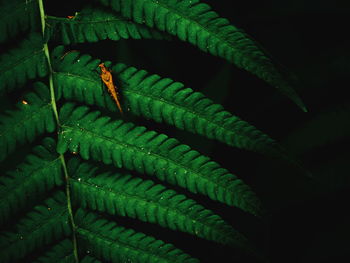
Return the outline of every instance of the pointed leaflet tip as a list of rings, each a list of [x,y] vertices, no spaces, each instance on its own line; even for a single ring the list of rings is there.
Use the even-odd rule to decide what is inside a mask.
[[[305,105],[300,98],[298,101],[296,101],[297,106],[304,112],[307,113],[308,111],[308,110]]]
[[[293,101],[302,111],[306,113],[307,111],[308,113],[308,110],[305,105],[301,98],[295,93],[296,94],[292,97],[290,97]]]
[[[275,87],[278,88],[281,93],[290,99],[304,112],[308,112],[308,111],[304,103],[293,87],[292,85],[288,84],[288,82],[284,82],[286,83],[284,87],[283,85],[282,88],[281,88],[277,86]]]

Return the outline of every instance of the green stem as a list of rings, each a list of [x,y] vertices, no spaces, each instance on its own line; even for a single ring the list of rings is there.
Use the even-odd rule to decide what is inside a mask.
[[[69,175],[67,169],[66,162],[63,154],[60,154],[59,158],[60,158],[63,169],[64,174],[66,183],[66,188],[65,186],[67,201],[67,208],[72,229],[73,255],[74,253],[75,262],[77,263],[79,262],[77,246],[76,233],[76,226],[74,220],[71,202],[70,185],[70,180]],[[44,51],[47,61],[50,74],[49,75],[49,83],[51,102],[52,107],[56,120],[58,128],[61,126],[59,120],[56,102],[54,89],[53,78],[53,72],[50,57],[48,45],[47,43],[44,43]],[[40,12],[41,21],[42,29],[42,33],[44,36],[45,28],[45,13],[43,4],[43,0],[38,0]]]

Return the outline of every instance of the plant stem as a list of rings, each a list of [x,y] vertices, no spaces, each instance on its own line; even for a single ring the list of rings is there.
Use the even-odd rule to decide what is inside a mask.
[[[66,188],[65,186],[67,201],[67,208],[72,229],[73,255],[74,253],[75,263],[79,263],[76,235],[75,233],[76,227],[74,220],[71,202],[70,185],[70,180],[69,175],[67,169],[66,162],[63,154],[60,154],[59,158],[60,158],[63,169],[64,174],[66,183]],[[61,126],[59,120],[56,102],[54,89],[53,78],[53,72],[50,57],[48,45],[47,43],[44,43],[44,52],[47,60],[49,71],[49,83],[51,102],[52,107],[56,120],[57,125],[58,129]],[[42,31],[43,37],[45,30],[45,12],[43,4],[43,0],[38,0],[40,12]]]

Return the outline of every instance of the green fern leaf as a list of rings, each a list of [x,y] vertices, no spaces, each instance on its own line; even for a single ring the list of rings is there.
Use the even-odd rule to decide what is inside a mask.
[[[50,250],[46,252],[43,256],[40,257],[36,260],[32,262],[34,263],[74,263],[76,262],[74,257],[73,250],[73,246],[72,241],[68,239],[64,239],[57,244],[51,247]],[[102,263],[102,262],[93,257],[89,256],[86,256],[78,262],[83,263]]]
[[[117,214],[122,216],[126,216],[138,219],[145,222],[155,223],[163,227],[181,231],[223,244],[242,247],[247,251],[252,250],[246,238],[236,231],[219,217],[199,204],[183,195],[179,195],[174,191],[148,180],[145,181],[139,178],[135,178],[130,175],[105,173],[96,175],[94,171],[95,169],[86,163],[82,163],[75,172],[71,183],[73,198],[76,202],[78,207],[81,207],[102,212],[107,212],[113,215]],[[76,164],[71,164],[68,166],[76,166]]]
[[[61,108],[60,117],[62,125],[62,130],[59,135],[57,151],[62,154],[68,150],[79,153],[86,160],[92,159],[102,161],[107,164],[111,164],[144,174],[154,175],[161,180],[183,187],[192,192],[208,195],[211,199],[220,201],[229,205],[236,206],[255,215],[261,215],[261,202],[246,184],[215,162],[193,150],[189,146],[180,144],[177,140],[162,134],[158,134],[143,127],[136,126],[131,123],[126,123],[121,120],[112,122],[109,117],[102,117],[99,112],[89,112],[88,107],[81,107],[75,108],[74,104],[67,103]]]
[[[28,79],[33,79],[37,77],[41,77],[45,76],[48,72],[47,62],[44,54],[42,37],[36,33],[32,33],[28,39],[24,40],[20,43],[19,47],[11,49],[8,53],[1,55],[0,60],[0,93],[11,90],[15,87],[18,88],[22,86]]]
[[[80,243],[90,251],[92,255],[104,260],[115,263],[120,262],[129,262],[160,263],[181,262],[192,263],[199,261],[184,253],[180,250],[169,244],[165,244],[163,241],[157,240],[152,237],[118,226],[113,222],[102,219],[91,213],[87,213],[80,209],[77,212],[75,216],[75,221],[77,225],[77,237]]]
[[[152,29],[143,25],[137,24],[125,18],[120,15],[103,8],[95,8],[87,7],[78,13],[71,19],[48,16],[46,19],[47,26],[46,39],[59,39],[66,45],[74,43],[93,42],[107,39],[116,40],[133,38],[134,39],[169,39],[169,36],[154,29]]]
[[[25,0],[27,1],[19,0],[15,0],[7,1],[3,0],[0,4],[1,7],[0,12],[0,43],[5,41],[16,36],[20,33],[24,32],[28,30],[33,31],[39,27],[39,15],[38,2],[34,0]]]
[[[34,154],[28,156],[25,162],[17,166],[16,170],[7,173],[7,175],[0,177],[0,224],[3,224],[8,218],[34,202],[39,200],[45,193],[51,190],[55,187],[63,184],[61,170],[61,163],[54,151],[56,146],[52,138],[45,138],[42,145],[38,146],[33,149]]]
[[[74,256],[73,253],[73,245],[70,239],[65,239],[63,240],[57,244],[51,247],[49,251],[48,251],[42,256],[37,259],[37,260],[33,261],[33,263],[71,263],[75,262]],[[92,261],[88,261],[85,260],[80,262],[94,262]]]
[[[11,262],[19,259],[29,254],[29,253],[50,243],[58,240],[71,234],[71,229],[68,223],[68,219],[66,206],[64,204],[65,195],[59,191],[53,198],[47,200],[44,206],[37,206],[33,211],[29,213],[17,224],[15,226],[12,232],[5,232],[0,235],[0,262]]]
[[[201,93],[195,92],[189,88],[185,88],[182,83],[172,81],[171,79],[149,74],[144,70],[138,70],[133,67],[128,67],[121,63],[112,68],[116,78],[116,84],[123,96],[124,103],[133,114],[160,122],[164,122],[178,128],[216,140],[232,146],[261,153],[273,157],[290,159],[276,142],[253,126],[228,112],[220,104],[215,104]],[[95,69],[101,61],[93,60],[87,55],[80,56],[78,52],[73,52],[60,59],[56,59],[54,65],[55,70],[54,79],[60,97],[71,99],[91,105],[97,105],[112,111],[118,110],[115,104],[106,91],[101,90],[101,80]],[[62,50],[57,50],[57,57],[61,57]]]
[[[306,111],[304,104],[280,71],[265,52],[260,48],[258,44],[242,31],[231,25],[227,19],[221,18],[213,11],[209,5],[202,3],[198,0],[99,0],[103,5],[107,6],[138,23],[142,23],[152,28],[154,27],[160,30],[176,36],[182,40],[188,42],[213,55],[221,57],[254,74],[267,82],[289,97],[301,108]]]
[[[30,93],[25,96],[24,103],[17,103],[17,111],[7,111],[6,115],[2,115],[0,119],[0,161],[4,160],[7,155],[15,150],[18,144],[22,144],[25,142],[31,142],[39,135],[45,132],[53,132],[56,127],[56,123],[54,117],[50,100],[49,89],[43,83],[38,83],[35,88],[35,92]]]
[[[146,70],[141,70],[121,64],[117,64],[113,69],[121,83],[120,87],[125,98],[125,104],[129,106],[132,112],[147,119],[153,119],[157,122],[163,122],[193,133],[202,135],[208,138],[217,140],[232,146],[265,154],[276,157],[280,155],[279,147],[275,141],[265,134],[258,130],[253,126],[228,112],[220,104],[215,104],[201,93],[185,87],[182,83],[176,82],[168,78],[162,78],[156,74],[150,75]]]

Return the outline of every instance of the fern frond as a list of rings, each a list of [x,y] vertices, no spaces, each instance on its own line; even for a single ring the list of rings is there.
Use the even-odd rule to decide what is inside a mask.
[[[74,104],[67,103],[61,108],[60,117],[62,125],[57,148],[58,152],[62,154],[68,150],[72,152],[77,152],[86,160],[92,159],[102,161],[107,164],[111,164],[144,174],[154,175],[160,179],[187,189],[192,192],[207,195],[212,199],[237,207],[259,216],[262,211],[260,201],[248,186],[235,176],[215,162],[193,150],[189,146],[180,144],[177,140],[153,131],[149,131],[144,127],[137,126],[120,120],[112,122],[109,117],[101,116],[98,111],[92,112],[86,107],[75,108]]]
[[[68,222],[67,210],[64,203],[65,197],[62,192],[58,192],[53,198],[47,200],[44,205],[35,207],[33,211],[28,213],[14,228],[12,232],[5,232],[0,235],[0,262],[12,262],[13,260],[17,260],[25,256],[29,253],[50,243],[58,240],[69,235],[71,232],[70,224],[66,223]]]
[[[120,262],[154,262],[161,263],[179,262],[193,263],[198,261],[171,245],[155,239],[142,233],[135,232],[133,230],[118,226],[114,223],[98,217],[92,213],[88,213],[80,209],[76,212],[75,221],[77,225],[77,237],[80,243],[90,251],[92,255],[100,259],[115,263]]]
[[[136,23],[104,8],[87,7],[75,15],[72,19],[49,16],[46,19],[47,26],[46,39],[58,39],[62,41],[62,43],[66,45],[74,43],[95,42],[101,40],[110,39],[116,41],[122,39],[170,39],[167,34]]]
[[[42,256],[37,259],[37,260],[33,261],[33,263],[71,263],[75,262],[74,256],[73,253],[73,245],[70,239],[65,239],[55,245],[51,248]],[[94,262],[92,261],[84,261],[87,263],[88,262]]]
[[[284,153],[278,144],[268,136],[257,129],[253,126],[228,112],[220,104],[215,104],[201,93],[195,92],[189,88],[185,88],[183,84],[157,75],[149,75],[146,70],[141,70],[119,63],[112,68],[116,78],[116,84],[123,96],[123,102],[133,114],[160,122],[164,122],[175,127],[219,141],[235,147],[253,151],[277,158],[281,158]],[[59,96],[81,102],[106,108],[112,111],[118,110],[108,93],[101,90],[101,80],[95,70],[100,61],[93,60],[87,55],[80,56],[77,51],[66,55],[63,60],[57,58],[54,63],[55,71],[54,78],[58,91]]]
[[[121,84],[121,89],[125,98],[125,104],[129,106],[132,112],[147,119],[153,119],[157,122],[164,122],[168,124],[184,130],[226,143],[228,145],[265,154],[276,157],[280,155],[279,147],[275,141],[268,136],[257,129],[253,126],[228,112],[220,105],[215,103],[200,92],[195,92],[189,88],[185,88],[182,83],[175,82],[169,78],[162,78],[158,75],[154,74],[150,74],[144,70],[139,70],[133,67],[128,67],[120,63],[111,69],[116,72]]]
[[[248,251],[252,250],[246,238],[236,231],[218,216],[211,211],[206,209],[193,200],[188,198],[151,181],[133,177],[131,175],[104,173],[96,175],[94,171],[95,169],[86,163],[82,163],[75,172],[71,183],[73,199],[79,207],[120,215],[138,219],[145,222],[155,223],[171,229],[189,233],[205,239],[214,241],[222,244],[242,247]],[[72,166],[77,164],[70,164],[68,167]]]
[[[267,82],[292,99],[298,106],[304,110],[306,109],[303,103],[281,72],[268,56],[251,37],[231,24],[227,19],[220,18],[217,13],[213,11],[209,5],[202,3],[198,0],[133,0],[129,1],[121,0],[99,0],[103,5],[107,6],[138,23],[145,24],[152,28],[156,28],[160,30],[176,36],[180,39],[196,46],[205,52],[221,57],[250,72]]]
[[[20,33],[24,32],[28,30],[33,31],[38,28],[39,24],[39,15],[38,2],[34,0],[25,0],[27,1],[19,0],[12,0],[10,1],[1,1],[0,6],[1,6],[0,13],[0,43],[4,42],[7,40],[16,36]]]
[[[63,184],[63,178],[61,172],[61,164],[56,153],[54,153],[56,146],[54,140],[50,138],[43,139],[42,145],[35,147],[32,154],[27,157],[25,162],[21,164],[13,171],[9,172],[4,176],[0,176],[0,225],[4,223],[10,217],[20,211],[25,207],[40,199],[44,193],[50,191],[55,187]]]
[[[50,100],[49,89],[42,83],[38,83],[35,88],[35,91],[28,94],[24,97],[25,104],[21,102],[17,104],[17,110],[13,111],[7,111],[6,115],[2,115],[0,119],[0,161],[4,160],[7,155],[15,150],[18,144],[22,144],[25,142],[31,142],[39,135],[44,133],[45,131],[52,132],[56,129],[56,123],[54,117]]]
[[[37,33],[32,33],[28,38],[24,40],[20,43],[19,47],[11,49],[8,53],[2,54],[0,58],[0,94],[4,92],[8,91],[14,88],[14,87],[18,88],[22,86],[28,79],[33,79],[37,77],[44,77],[48,72],[47,62],[44,54],[43,45],[43,40],[41,36]]]

